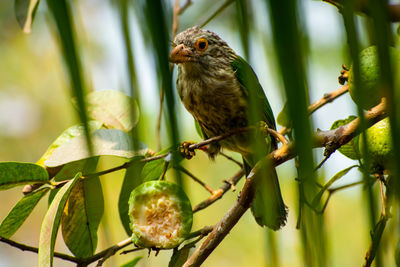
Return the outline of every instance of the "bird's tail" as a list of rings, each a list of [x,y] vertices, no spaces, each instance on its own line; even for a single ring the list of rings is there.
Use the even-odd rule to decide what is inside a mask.
[[[257,223],[261,226],[266,226],[274,230],[278,230],[286,224],[287,214],[287,208],[283,201],[283,200],[277,175],[275,168],[268,166],[262,166],[255,175],[254,187],[255,193],[251,208],[252,213]],[[254,165],[250,165],[251,163],[244,158],[244,163],[246,171],[246,177],[249,173]]]

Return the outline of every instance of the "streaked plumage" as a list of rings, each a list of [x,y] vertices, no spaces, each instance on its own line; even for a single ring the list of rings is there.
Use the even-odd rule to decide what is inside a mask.
[[[269,104],[262,88],[255,74],[247,62],[237,55],[219,36],[212,32],[193,27],[177,35],[174,41],[174,47],[171,53],[170,60],[178,65],[178,72],[177,87],[179,95],[185,107],[193,116],[200,126],[205,138],[211,137],[223,134],[237,128],[249,126],[249,99],[255,99],[258,108],[257,113],[259,119],[265,121],[270,128],[275,128],[275,121]],[[257,183],[267,188],[256,187],[256,195],[252,208],[253,213],[258,223],[276,230],[285,224],[287,212],[281,196],[278,180],[274,169],[270,169]],[[219,151],[221,147],[241,153],[248,173],[260,157],[256,157],[251,144],[254,134],[244,133],[213,144],[209,148],[210,156],[214,157]],[[265,155],[276,147],[276,141],[272,137],[263,142]]]

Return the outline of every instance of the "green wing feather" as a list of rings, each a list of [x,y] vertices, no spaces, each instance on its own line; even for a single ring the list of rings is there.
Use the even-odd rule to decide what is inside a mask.
[[[262,226],[266,226],[274,230],[278,230],[286,223],[287,213],[287,209],[282,198],[278,178],[275,169],[268,166],[262,166],[254,178],[256,183],[255,195],[251,209],[257,223]],[[265,121],[270,128],[276,129],[275,119],[270,105],[260,84],[256,75],[249,64],[242,58],[238,56],[233,62],[232,66],[236,76],[249,103],[249,107],[254,109],[252,115],[259,116],[249,123],[254,123],[261,120]],[[244,159],[244,163],[247,176],[258,160],[254,155],[247,155]],[[265,156],[273,148],[277,147],[275,139],[271,137],[272,141],[269,147],[265,152]]]
[[[258,110],[262,112],[259,115],[263,121],[267,122],[269,128],[276,129],[276,126],[274,117],[273,112],[269,103],[262,87],[261,86],[255,73],[251,67],[242,57],[238,56],[232,63],[232,66],[236,77],[241,85],[245,95],[248,99],[249,102],[253,101]]]

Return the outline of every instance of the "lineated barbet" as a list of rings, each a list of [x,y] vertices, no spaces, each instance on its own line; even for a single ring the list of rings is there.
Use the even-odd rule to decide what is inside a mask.
[[[192,27],[178,34],[173,42],[173,48],[170,54],[170,61],[178,65],[177,90],[184,105],[198,123],[205,139],[216,136],[263,121],[269,128],[276,129],[275,120],[269,103],[255,73],[247,62],[239,56],[215,33],[196,27]],[[282,198],[278,179],[275,169],[271,167],[260,169],[264,171],[255,182],[255,196],[252,203],[251,209],[258,224],[276,230],[280,229],[286,223],[287,209]],[[218,143],[213,143],[207,148],[211,159],[220,151],[221,147],[233,151],[238,152],[242,155],[247,175],[259,160],[277,147],[277,142],[274,137],[248,132],[244,132],[223,140]]]

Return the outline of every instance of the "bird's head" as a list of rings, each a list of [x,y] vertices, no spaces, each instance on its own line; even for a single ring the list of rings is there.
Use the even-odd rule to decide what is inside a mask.
[[[210,31],[204,30],[196,26],[182,32],[177,35],[173,43],[173,48],[170,54],[170,62],[178,64],[189,65],[200,65],[204,67],[207,66],[216,66],[227,65],[232,62],[236,55],[232,49],[216,34]]]

